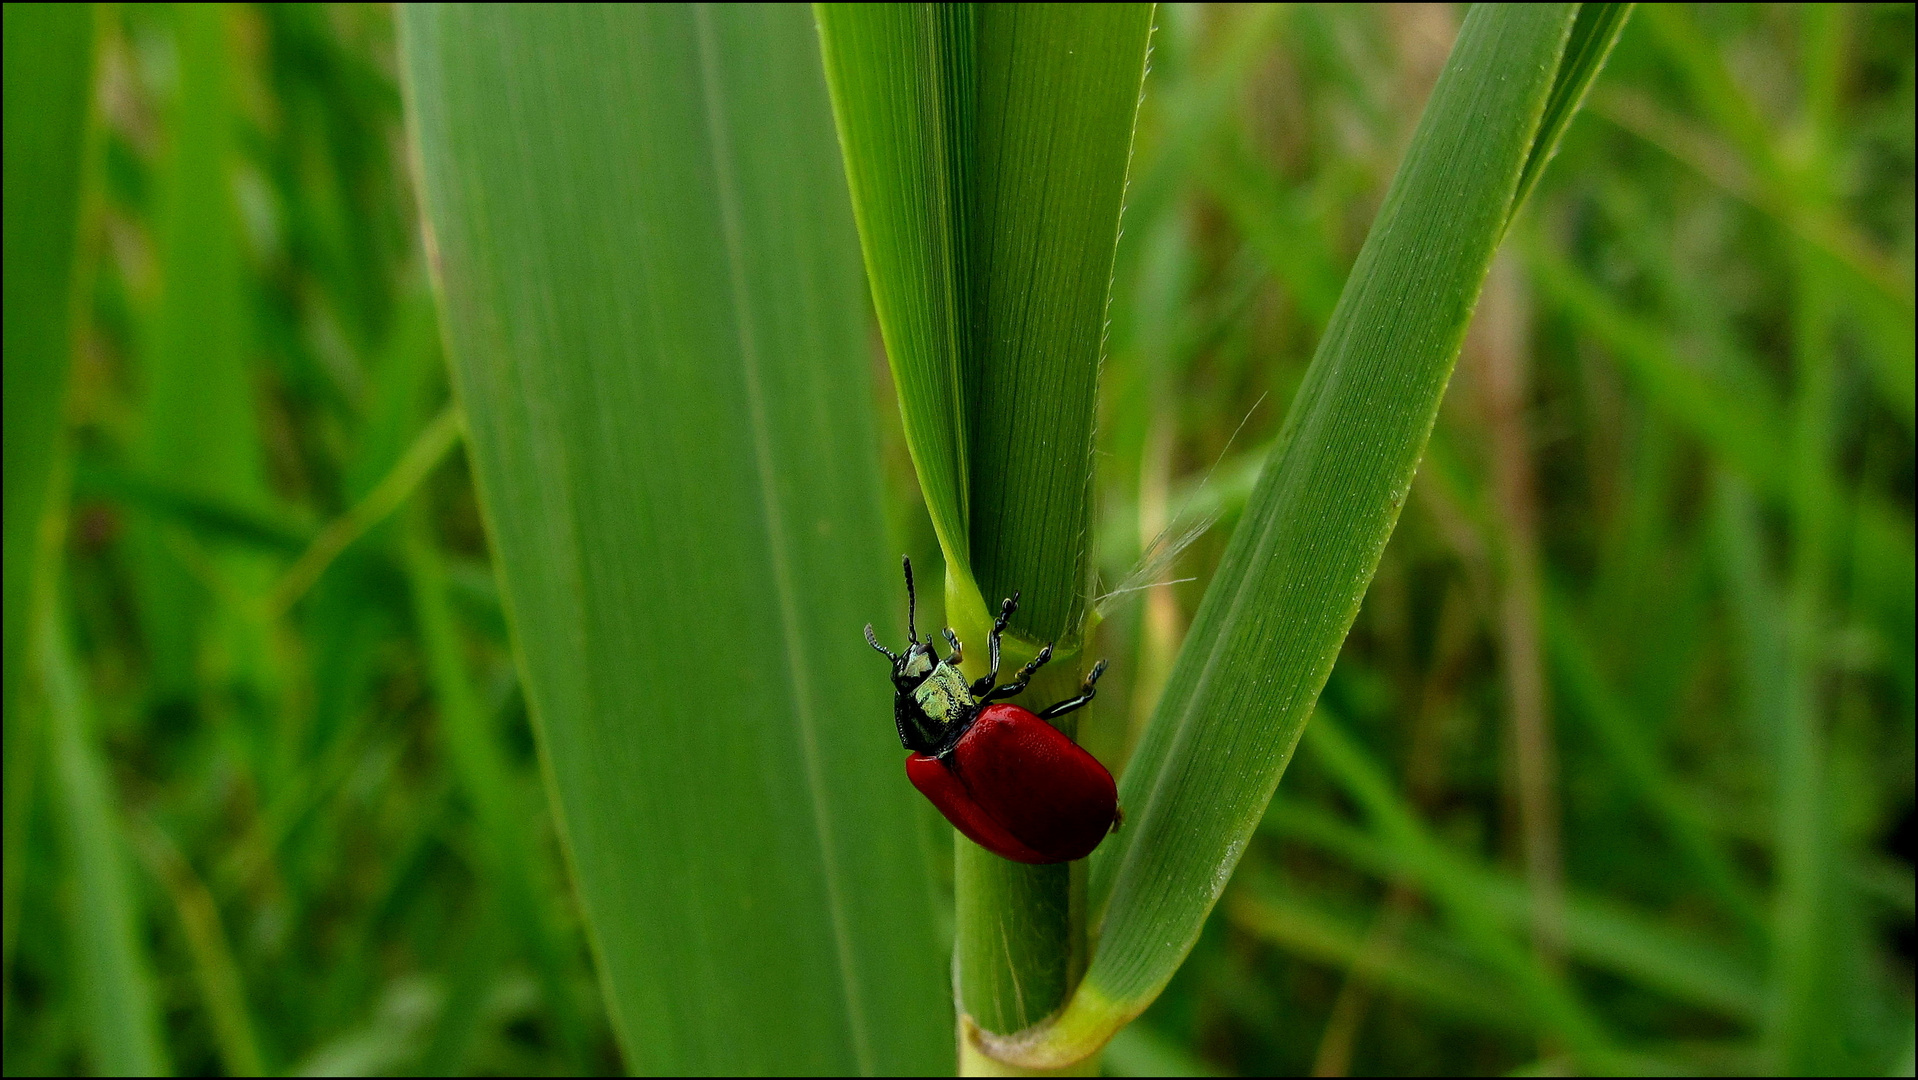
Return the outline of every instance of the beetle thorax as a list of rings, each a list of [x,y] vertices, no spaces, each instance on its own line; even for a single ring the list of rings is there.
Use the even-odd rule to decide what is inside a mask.
[[[957,667],[947,662],[941,662],[912,691],[912,695],[922,714],[942,728],[960,720],[971,712],[977,704],[971,692],[968,681]]]

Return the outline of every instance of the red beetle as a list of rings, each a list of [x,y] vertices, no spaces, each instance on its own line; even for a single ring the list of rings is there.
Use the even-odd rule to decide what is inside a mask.
[[[1087,676],[1078,695],[1037,712],[998,701],[1024,692],[1031,678],[1052,656],[1049,644],[1005,686],[997,686],[1001,636],[1017,605],[1017,594],[1005,601],[989,637],[990,671],[970,684],[959,668],[964,651],[953,629],[943,630],[952,652],[942,660],[930,639],[922,643],[916,638],[912,571],[908,558],[904,564],[909,602],[909,647],[902,656],[879,644],[870,625],[866,627],[867,642],[891,661],[895,696],[895,719],[900,739],[910,752],[905,767],[910,780],[960,832],[982,847],[1008,859],[1033,865],[1064,862],[1086,857],[1121,820],[1113,776],[1095,758],[1046,721],[1088,704],[1107,663],[1100,661]]]

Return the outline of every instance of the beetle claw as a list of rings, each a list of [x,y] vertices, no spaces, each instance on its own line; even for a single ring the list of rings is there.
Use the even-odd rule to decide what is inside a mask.
[[[1043,647],[1035,658],[1021,668],[1012,681],[1005,686],[991,691],[988,696],[991,700],[1013,697],[1025,690],[1031,678],[1051,657],[1054,643],[1049,643]]]
[[[1095,665],[1084,681],[1082,687],[1083,692],[1091,693],[1096,683],[1108,666],[1108,659],[1101,658]]]
[[[1038,714],[1042,719],[1050,720],[1081,708],[1092,700],[1096,694],[1095,685],[1107,666],[1107,661],[1102,659],[1094,667],[1082,684],[1080,693],[1075,697],[1054,704]]]

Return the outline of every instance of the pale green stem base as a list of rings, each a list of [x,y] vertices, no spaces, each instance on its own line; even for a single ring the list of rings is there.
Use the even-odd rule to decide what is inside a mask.
[[[988,1054],[979,1043],[979,1028],[962,1015],[959,1021],[959,1076],[1039,1077],[1046,1076],[1094,1076],[1100,1073],[1101,1056],[1097,1052],[1061,1069],[1034,1069],[1012,1064]]]

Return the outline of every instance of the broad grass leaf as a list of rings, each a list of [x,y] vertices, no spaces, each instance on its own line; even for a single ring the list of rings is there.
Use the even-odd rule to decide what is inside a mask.
[[[812,26],[805,10],[786,6],[565,8],[419,7],[402,14],[402,53],[453,376],[522,670],[570,860],[630,1070],[687,1073],[921,1073],[951,1068],[951,1024],[927,878],[887,711],[887,686],[859,631],[871,619],[898,633],[897,600],[885,548],[855,239]]]

